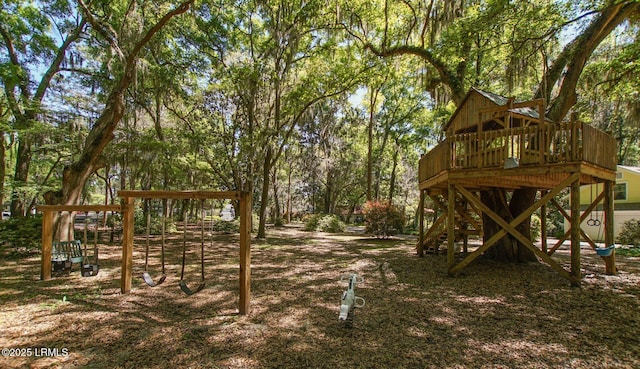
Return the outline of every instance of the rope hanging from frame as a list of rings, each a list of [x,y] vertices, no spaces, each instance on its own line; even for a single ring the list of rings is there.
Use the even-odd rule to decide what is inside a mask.
[[[166,280],[165,267],[165,257],[164,253],[165,239],[165,228],[167,200],[163,199],[163,204],[161,224],[161,254],[162,274],[159,280],[155,282],[148,271],[148,263],[150,244],[150,232],[151,214],[150,199],[145,199],[146,209],[147,214],[146,221],[146,239],[145,262],[144,271],[142,276],[145,283],[151,287],[155,287],[161,284]]]
[[[184,293],[188,295],[192,295],[202,290],[205,286],[204,264],[204,216],[202,222],[201,229],[201,279],[200,283],[195,290],[190,289],[187,285],[184,279],[184,273],[186,261],[186,238],[187,232],[188,218],[186,210],[186,203],[185,201],[183,208],[184,225],[183,236],[183,254],[182,261],[181,276],[179,284],[181,289]],[[204,199],[201,202],[201,210],[203,217],[204,215]]]

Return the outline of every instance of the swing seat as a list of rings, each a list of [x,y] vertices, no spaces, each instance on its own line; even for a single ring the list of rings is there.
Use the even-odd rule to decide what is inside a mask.
[[[145,283],[151,287],[153,287],[157,286],[161,284],[165,281],[166,277],[167,276],[163,274],[157,282],[154,282],[153,279],[148,272],[145,271],[142,276]]]
[[[85,247],[83,255],[81,262],[81,273],[82,277],[87,277],[96,276],[99,272],[100,267],[99,266],[99,256],[97,246],[93,250],[93,255],[89,255],[89,250]]]
[[[74,240],[68,241],[53,242],[52,247],[52,261],[59,261],[68,260],[72,263],[81,263],[83,259],[83,253],[80,240]]]
[[[180,280],[179,284],[182,291],[189,296],[199,292],[205,287],[205,282],[201,282],[195,290],[192,290],[189,288],[184,280]]]
[[[52,243],[52,255],[51,259],[52,267],[52,273],[56,276],[69,275],[71,271],[73,263],[81,263],[83,259],[83,255],[80,240],[73,240],[71,241],[57,241]]]
[[[84,264],[84,262],[81,266],[81,273],[82,277],[88,277],[95,276],[99,273],[99,269],[100,269],[98,264]]]
[[[611,256],[615,248],[615,245],[611,245],[611,246],[603,248],[597,248],[595,249],[598,256],[602,256],[606,257],[607,256]]]
[[[71,270],[72,264],[70,260],[52,260],[52,275],[56,276],[69,275]]]

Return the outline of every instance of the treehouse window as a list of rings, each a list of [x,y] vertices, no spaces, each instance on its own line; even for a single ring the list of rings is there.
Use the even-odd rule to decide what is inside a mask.
[[[625,183],[619,183],[614,185],[614,200],[626,200],[627,198],[627,184]]]

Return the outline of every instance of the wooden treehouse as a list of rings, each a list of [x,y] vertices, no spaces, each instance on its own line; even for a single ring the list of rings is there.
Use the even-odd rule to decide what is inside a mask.
[[[580,285],[580,241],[585,240],[600,254],[613,253],[604,257],[607,274],[615,274],[615,253],[609,248],[598,247],[580,228],[581,223],[599,203],[603,201],[605,245],[613,245],[613,190],[616,174],[616,142],[610,135],[581,122],[555,124],[544,117],[545,105],[542,99],[520,102],[477,89],[471,89],[445,127],[446,139],[420,158],[419,164],[420,214],[420,230],[417,248],[420,257],[426,252],[437,252],[442,243],[446,245],[449,274],[455,275],[509,234],[573,284]],[[517,217],[504,217],[481,201],[480,192],[497,188],[506,191],[533,189],[537,194],[535,202]],[[556,208],[570,221],[570,229],[554,246],[547,245],[546,215],[548,206]],[[515,228],[540,208],[541,244],[540,248]],[[468,235],[483,235],[482,215],[494,221],[501,228],[471,253],[467,249]],[[580,209],[580,185],[602,183],[602,190],[581,215]],[[571,265],[569,271],[550,257],[568,239],[570,239]],[[435,205],[437,218],[425,229],[425,201],[428,196]],[[565,211],[554,198],[565,188],[570,188],[570,212]],[[463,241],[463,258],[456,258],[456,241]]]

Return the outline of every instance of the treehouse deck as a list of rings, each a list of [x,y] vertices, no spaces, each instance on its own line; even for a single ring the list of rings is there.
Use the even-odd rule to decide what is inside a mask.
[[[546,125],[468,133],[453,134],[419,159],[419,177],[420,189],[436,193],[446,192],[450,179],[472,190],[480,190],[495,187],[510,189],[528,188],[543,189],[552,189],[574,173],[580,173],[580,184],[587,184],[615,180],[616,168],[616,143],[614,138],[599,130],[581,122],[573,122],[560,125]]]
[[[446,139],[420,158],[419,164],[420,214],[420,234],[417,249],[420,256],[429,251],[437,252],[441,243],[446,242],[449,273],[456,274],[508,235],[533,252],[537,258],[548,264],[575,285],[580,285],[580,240],[584,239],[595,249],[600,248],[580,229],[580,224],[600,202],[604,203],[605,219],[603,223],[606,245],[613,245],[613,187],[616,175],[616,142],[613,137],[587,124],[577,121],[553,125],[544,115],[544,100],[519,102],[473,88],[445,127]],[[536,201],[519,214],[507,215],[483,201],[481,194],[485,191],[512,191],[525,188],[537,191]],[[549,248],[546,242],[546,216],[548,204],[556,207],[569,221],[571,228],[556,244]],[[538,248],[516,228],[538,210],[541,218],[542,248]],[[467,237],[474,234],[484,236],[483,220],[490,220],[501,228],[497,233],[484,238],[483,244],[473,252],[467,253]],[[580,213],[580,184],[603,183],[602,189],[584,213]],[[571,240],[571,269],[567,271],[550,257],[567,238]],[[428,230],[424,229],[424,210],[426,197],[430,197],[440,215],[431,224]],[[565,188],[570,188],[570,212],[565,211],[554,198]],[[464,244],[464,259],[456,263],[455,244],[461,238]],[[604,257],[608,274],[615,274],[615,260],[614,255]]]

